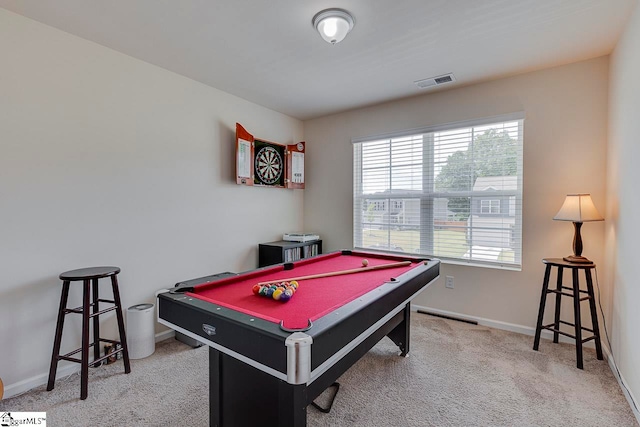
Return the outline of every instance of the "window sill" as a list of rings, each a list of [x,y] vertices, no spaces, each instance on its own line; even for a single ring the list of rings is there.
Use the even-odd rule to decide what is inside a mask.
[[[479,261],[467,261],[455,259],[439,258],[442,264],[456,265],[472,267],[476,267],[493,269],[511,271],[522,271],[522,266],[520,265],[507,264],[491,263],[486,263]]]

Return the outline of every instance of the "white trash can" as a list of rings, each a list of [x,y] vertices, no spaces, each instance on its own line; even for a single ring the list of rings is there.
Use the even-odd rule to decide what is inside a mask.
[[[149,303],[133,305],[127,309],[126,318],[126,328],[128,351],[130,359],[139,359],[147,357],[155,352],[155,316],[154,305]]]

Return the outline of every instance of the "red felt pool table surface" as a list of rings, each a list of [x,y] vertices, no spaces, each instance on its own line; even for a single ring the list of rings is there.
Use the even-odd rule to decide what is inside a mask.
[[[337,252],[295,262],[293,270],[285,270],[282,264],[195,286],[193,293],[188,291],[187,295],[275,323],[283,322],[283,327],[291,329],[304,329],[308,324],[309,320],[314,321],[416,267],[423,263],[416,260],[409,265],[378,270],[368,270],[361,264],[365,256],[356,252],[347,255]],[[253,294],[252,289],[258,282],[273,281],[295,277],[352,269],[363,268],[362,272],[351,274],[304,280],[300,280],[298,289],[290,300],[286,302],[277,301],[266,297]],[[390,259],[382,255],[374,255],[366,253],[369,267],[398,262],[397,258]]]

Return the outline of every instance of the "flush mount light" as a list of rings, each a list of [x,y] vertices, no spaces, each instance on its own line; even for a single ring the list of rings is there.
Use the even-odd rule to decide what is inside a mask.
[[[343,40],[352,29],[354,27],[355,21],[352,15],[348,12],[341,9],[333,8],[331,9],[326,9],[316,14],[313,18],[312,23],[314,27],[319,33],[322,38],[329,43],[335,44]]]

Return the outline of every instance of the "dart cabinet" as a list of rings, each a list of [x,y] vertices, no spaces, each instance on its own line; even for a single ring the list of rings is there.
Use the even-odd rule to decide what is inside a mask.
[[[300,142],[296,144],[288,145],[257,139],[238,123],[236,123],[236,183],[242,185],[297,189],[304,189],[304,162],[305,142]]]

